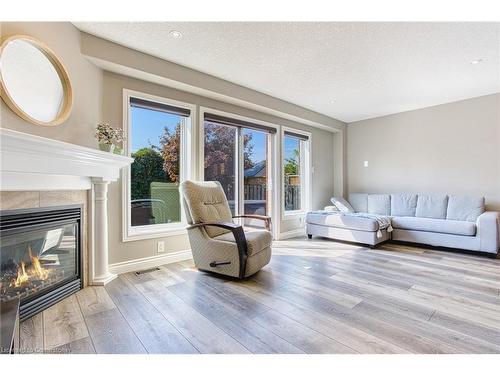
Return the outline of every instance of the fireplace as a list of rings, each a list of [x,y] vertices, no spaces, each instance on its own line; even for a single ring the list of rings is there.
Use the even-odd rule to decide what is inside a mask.
[[[16,210],[0,212],[0,299],[4,302],[19,297],[21,302],[20,313],[20,319],[24,320],[36,314],[82,288],[82,205],[72,205],[70,206]]]

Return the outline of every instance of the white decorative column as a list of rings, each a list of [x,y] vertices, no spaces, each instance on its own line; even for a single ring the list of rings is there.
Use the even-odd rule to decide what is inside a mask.
[[[108,265],[108,207],[107,200],[108,186],[109,182],[99,178],[92,178],[93,190],[93,232],[94,242],[92,259],[93,267],[93,271],[90,283],[93,285],[104,285],[118,276],[109,272]]]

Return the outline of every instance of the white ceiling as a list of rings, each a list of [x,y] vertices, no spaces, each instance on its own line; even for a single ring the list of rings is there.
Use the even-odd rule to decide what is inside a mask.
[[[159,22],[108,22],[74,23],[81,30],[157,57],[186,66],[290,102],[349,123],[354,121],[500,92],[500,23],[323,23],[189,22],[185,23]],[[177,40],[170,35],[171,30],[181,31],[183,36]],[[471,64],[474,59],[483,59],[483,63]]]

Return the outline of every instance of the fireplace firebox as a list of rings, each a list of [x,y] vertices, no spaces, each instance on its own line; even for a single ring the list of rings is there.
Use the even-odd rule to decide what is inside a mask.
[[[60,300],[82,288],[82,205],[72,205],[71,206],[1,211],[0,216],[0,301],[8,301],[16,298],[20,298],[20,320],[24,320],[51,306]]]

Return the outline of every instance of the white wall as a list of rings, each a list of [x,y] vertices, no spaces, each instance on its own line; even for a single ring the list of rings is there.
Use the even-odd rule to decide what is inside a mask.
[[[394,192],[403,191],[426,192],[437,192],[480,195],[485,196],[487,205],[491,209],[500,210],[500,93],[451,103],[357,122],[347,125],[347,179],[349,192]],[[370,162],[368,167],[363,166],[364,161]]]

